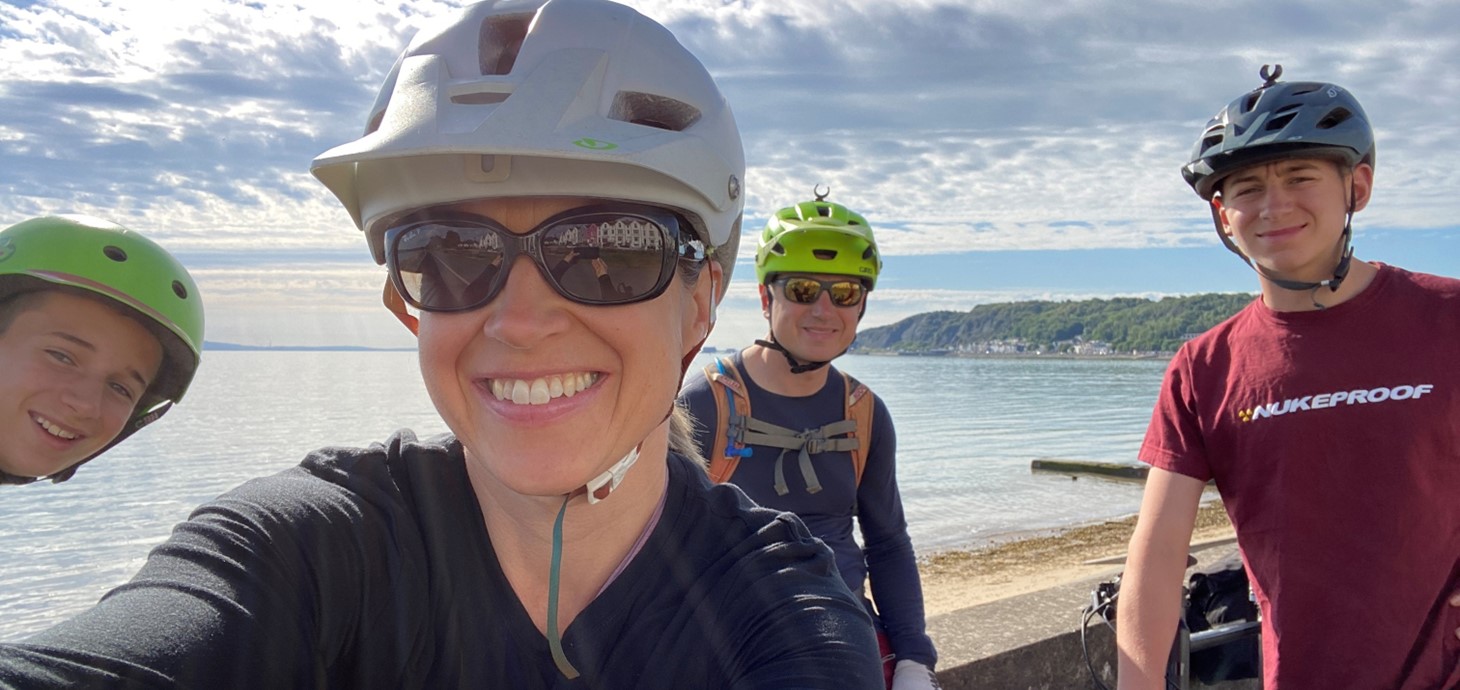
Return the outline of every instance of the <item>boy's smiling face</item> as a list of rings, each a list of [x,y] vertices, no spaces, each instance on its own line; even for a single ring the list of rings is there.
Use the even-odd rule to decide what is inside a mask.
[[[115,438],[129,419],[162,365],[162,348],[152,334],[138,322],[95,298],[52,290],[40,296],[16,298],[26,301],[0,335],[0,362],[4,363],[5,376],[0,382],[0,469],[15,476],[36,477],[51,475],[91,456]]]
[[[1320,281],[1330,278],[1340,251],[1340,242],[1348,211],[1350,191],[1354,196],[1354,211],[1362,210],[1368,201],[1373,179],[1372,166],[1359,164],[1351,172],[1326,159],[1314,158],[1292,158],[1256,165],[1236,172],[1222,181],[1216,203],[1224,231],[1250,259],[1278,276],[1291,280]]]

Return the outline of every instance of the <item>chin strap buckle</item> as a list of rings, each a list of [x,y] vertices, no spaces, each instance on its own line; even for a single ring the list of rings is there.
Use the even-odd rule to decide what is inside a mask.
[[[628,470],[637,460],[639,456],[639,447],[637,446],[607,470],[588,482],[584,488],[590,505],[595,504],[605,499],[620,485]]]

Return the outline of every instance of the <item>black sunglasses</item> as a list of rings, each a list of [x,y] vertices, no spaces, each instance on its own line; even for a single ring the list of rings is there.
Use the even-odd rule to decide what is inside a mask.
[[[594,205],[567,211],[547,220],[526,234],[515,234],[490,218],[461,212],[439,212],[385,231],[386,262],[390,278],[407,303],[424,311],[446,312],[470,310],[486,305],[501,292],[516,257],[526,254],[557,293],[574,302],[590,305],[619,305],[649,300],[661,295],[670,283],[678,260],[702,261],[707,257],[703,243],[693,238],[683,217],[665,209],[631,204]]]
[[[785,298],[796,303],[806,305],[815,303],[823,290],[827,291],[833,305],[840,307],[851,307],[860,304],[866,291],[863,283],[857,279],[823,280],[807,277],[780,277],[775,282],[780,285]]]

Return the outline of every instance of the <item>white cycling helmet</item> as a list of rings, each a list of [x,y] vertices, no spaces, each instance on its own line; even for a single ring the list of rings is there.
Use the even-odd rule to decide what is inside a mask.
[[[740,137],[730,108],[703,65],[663,27],[630,8],[604,0],[491,0],[470,6],[416,35],[390,71],[372,108],[364,137],[322,153],[311,170],[339,199],[366,235],[376,262],[383,263],[383,233],[401,214],[427,206],[481,198],[531,196],[581,196],[649,203],[681,211],[716,254],[728,282],[738,246],[745,161]]]

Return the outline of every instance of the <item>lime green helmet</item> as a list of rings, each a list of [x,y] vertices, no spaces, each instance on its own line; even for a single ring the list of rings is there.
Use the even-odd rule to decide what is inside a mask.
[[[181,263],[153,241],[115,223],[83,215],[57,215],[30,219],[0,231],[0,303],[16,295],[59,285],[88,291],[121,305],[155,336],[163,348],[163,361],[157,378],[140,401],[132,419],[108,448],[162,415],[173,403],[181,400],[192,380],[200,360],[204,327],[204,311],[196,284]],[[53,482],[68,479],[75,470],[75,465],[52,476]]]
[[[816,200],[804,202],[781,209],[771,217],[761,235],[756,256],[757,279],[760,284],[766,284],[779,273],[802,273],[844,275],[860,277],[867,285],[869,290],[874,288],[882,265],[872,228],[861,215],[841,205],[823,200],[825,195],[818,194]]]

